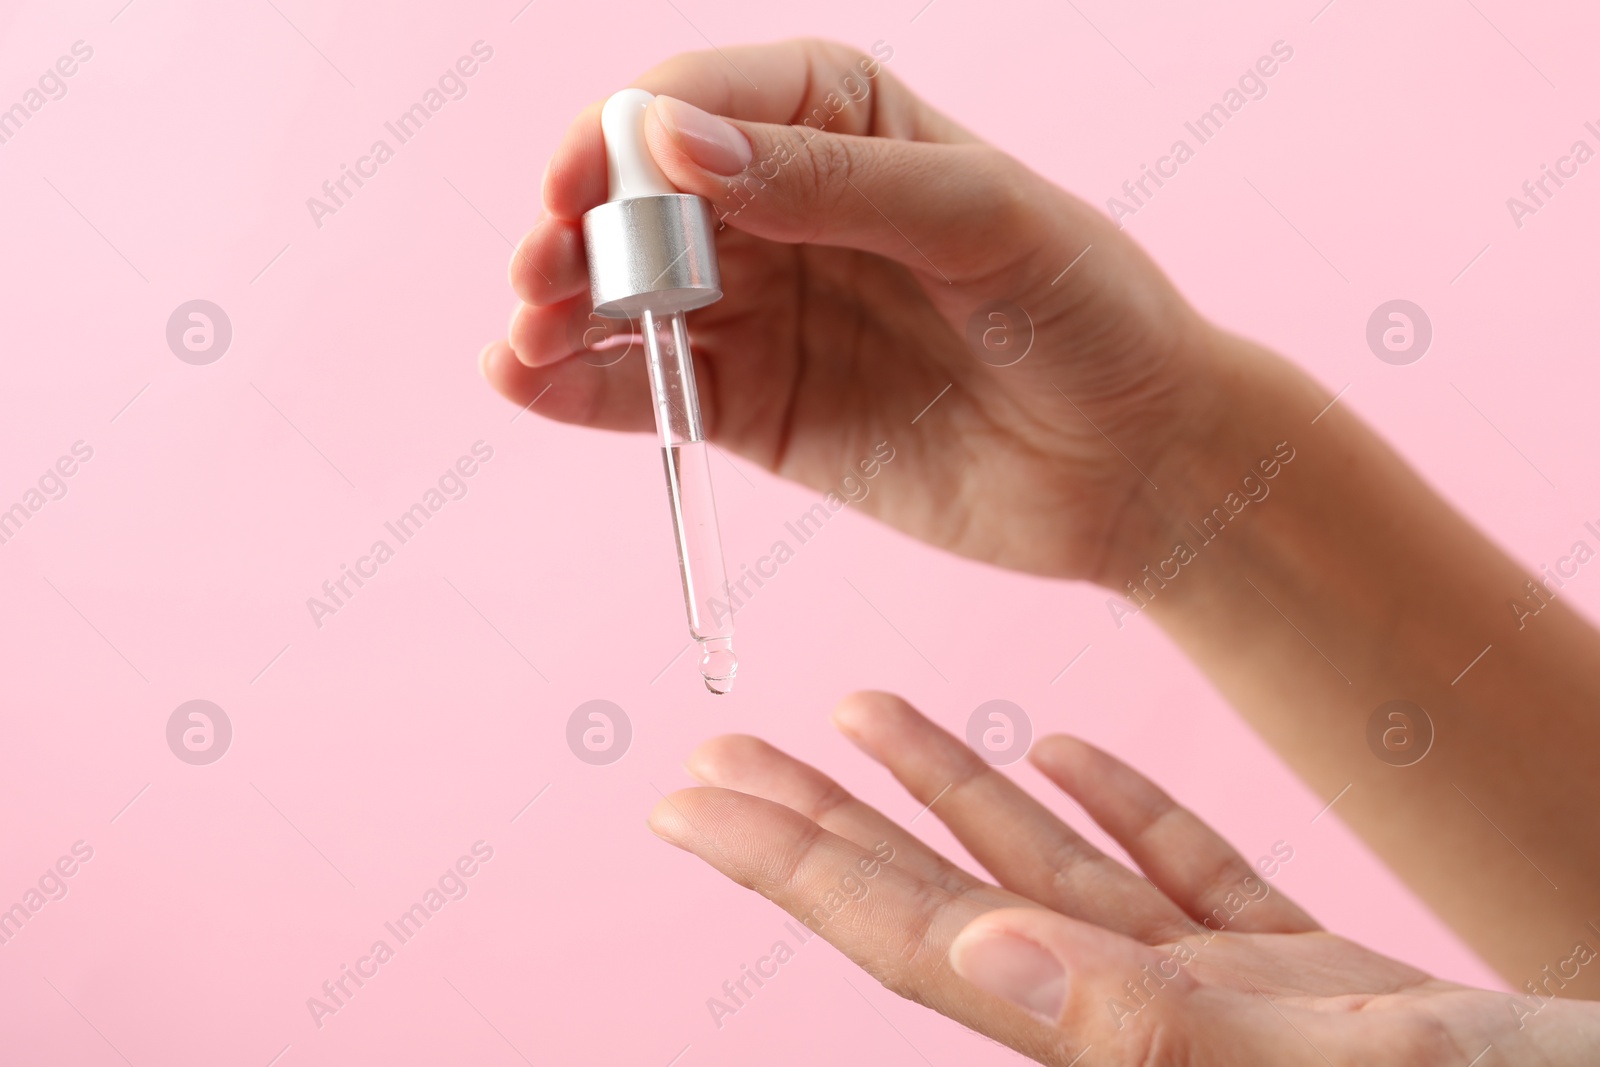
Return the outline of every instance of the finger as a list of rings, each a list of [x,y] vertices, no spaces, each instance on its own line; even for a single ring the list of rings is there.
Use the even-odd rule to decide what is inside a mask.
[[[1091,817],[1121,846],[1161,891],[1192,917],[1212,929],[1245,932],[1292,933],[1320,930],[1319,925],[1284,893],[1273,891],[1267,881],[1222,837],[1148,779],[1118,759],[1077,738],[1055,735],[1038,741],[1029,756],[1038,769],[1081,804]]]
[[[546,305],[575,296],[588,289],[588,276],[580,226],[572,222],[547,216],[539,220],[514,250],[508,269],[511,285],[520,299],[531,305]]]
[[[578,221],[585,212],[603,202],[607,194],[606,158],[600,123],[603,101],[597,101],[584,108],[564,132],[546,167],[542,181],[541,198],[545,210],[561,220]]]
[[[1154,948],[1043,909],[1002,909],[983,914],[959,934],[949,950],[954,971],[978,988],[1052,1022],[1081,1052],[1093,1045],[1096,1062],[1126,1064],[1322,1064],[1323,1056],[1304,1036],[1318,1013],[1289,1008],[1301,1016],[1300,1023],[1288,1025],[1282,1011],[1254,993],[1208,987],[1190,971],[1190,964],[1204,948],[1202,938]],[[1347,1042],[1329,1043],[1322,1026],[1319,1047],[1343,1047]]]
[[[538,366],[528,366],[507,341],[495,341],[480,352],[480,369],[489,383],[509,399],[544,417],[593,428],[639,433],[655,428],[642,342],[619,334],[613,344],[584,345],[590,333],[604,330],[571,309],[586,307],[587,303],[569,306],[571,332],[563,334],[556,324],[565,321],[559,312],[537,324],[538,337],[522,343],[544,345]],[[699,405],[707,437],[715,438],[719,425],[720,405],[716,370],[697,353],[694,357],[695,374],[699,385]],[[548,356],[562,350],[561,337],[567,337],[566,356]],[[512,327],[523,330],[520,308]],[[698,328],[691,327],[691,337],[697,336]],[[552,309],[534,309],[543,314]]]
[[[1079,1037],[1080,1047],[1103,1039],[1110,1023],[1105,1006],[1128,995],[1121,983],[1146,978],[1162,963],[1165,953],[1110,931],[1041,909],[997,909],[978,917],[957,935],[949,951],[954,972],[983,991],[1013,1003],[1051,1025]],[[1196,980],[1181,968],[1167,968],[1177,972],[1169,978],[1153,977],[1168,992],[1158,1016],[1171,1018],[1177,1001],[1195,988]],[[1116,1062],[1154,1062],[1150,1060],[1123,1056]]]
[[[583,342],[586,314],[590,306],[586,293],[548,306],[536,306],[524,303],[514,309],[508,328],[508,342],[519,360],[528,367],[546,366],[586,350]]]
[[[906,871],[900,854],[888,846],[872,852],[826,830],[787,806],[726,789],[703,787],[674,792],[655,806],[649,820],[651,829],[670,843],[691,852],[734,881],[765,896],[801,921],[786,926],[779,964],[812,935],[819,934],[890,990],[1022,1049],[1052,1047],[1054,1040],[1051,1028],[1010,1005],[972,997],[970,986],[953,973],[946,953],[955,934],[994,903],[978,901],[972,894],[953,894]],[[1011,905],[1027,907],[1027,902],[1012,897]]]
[[[709,111],[752,122],[810,125],[853,134],[951,142],[975,140],[972,135],[930,108],[888,72],[894,56],[894,47],[881,42],[866,50],[826,40],[803,38],[774,43],[682,54],[666,60],[637,80],[635,85],[657,95],[672,95]]]
[[[971,142],[972,135],[926,106],[882,67],[893,58],[893,47],[879,45],[869,54],[830,41],[801,40],[684,54],[664,61],[633,84],[655,94],[672,96],[712,112],[750,121],[783,124],[818,123],[829,129],[856,134],[950,142]],[[562,218],[576,219],[606,198],[605,158],[599,123],[600,102],[585,109],[565,132],[546,173],[542,196],[549,211]]]
[[[650,429],[652,417],[642,358],[634,352],[612,367],[594,366],[582,359],[567,359],[546,367],[530,368],[520,362],[506,341],[491,342],[480,354],[480,370],[491,385],[511,402],[535,414],[557,421],[616,431],[638,432]]]
[[[951,863],[885,815],[855,797],[827,775],[756,738],[742,735],[729,735],[710,740],[697,748],[686,761],[686,769],[703,783],[760,797],[784,805],[814,821],[825,829],[869,850],[886,841],[897,854],[896,862],[907,871],[953,893],[995,888]]]
[[[1096,849],[1004,775],[898,697],[881,693],[861,693],[848,698],[834,711],[834,721],[858,746],[883,765],[943,822],[1002,886],[1060,912],[1148,942],[1179,936],[1192,928],[1182,911],[1144,879]]]
[[[824,132],[808,127],[725,120],[676,98],[658,95],[646,111],[645,136],[654,160],[677,189],[708,198],[724,224],[762,238],[787,243],[817,243],[883,255],[936,282],[953,283],[991,274],[1028,256],[1049,226],[1040,205],[1044,184],[1001,152],[978,144],[939,144]],[[1008,235],[1006,242],[995,242],[995,233]]]

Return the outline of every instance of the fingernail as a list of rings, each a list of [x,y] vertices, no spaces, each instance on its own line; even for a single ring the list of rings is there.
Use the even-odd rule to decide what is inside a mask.
[[[693,163],[713,173],[726,176],[737,174],[749,164],[752,158],[752,149],[744,134],[724,120],[683,101],[665,96],[658,96],[655,100],[657,115]]]
[[[1058,1021],[1065,1005],[1067,978],[1064,969],[1055,956],[1033,941],[1006,932],[984,931],[971,936],[961,936],[951,948],[951,964],[958,974],[981,989],[1010,1001],[1052,1024]]]

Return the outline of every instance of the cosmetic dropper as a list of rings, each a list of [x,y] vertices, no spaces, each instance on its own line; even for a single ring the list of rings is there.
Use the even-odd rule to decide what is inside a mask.
[[[722,295],[709,202],[699,196],[682,194],[669,182],[650,155],[644,136],[645,111],[653,96],[644,90],[626,89],[611,96],[602,108],[601,123],[607,162],[608,200],[582,216],[593,310],[602,317],[629,320],[642,336],[678,552],[689,630],[700,651],[700,671],[709,691],[728,694],[736,676],[731,602],[725,600],[726,576],[710,477],[708,445],[705,440],[684,314],[719,300]]]

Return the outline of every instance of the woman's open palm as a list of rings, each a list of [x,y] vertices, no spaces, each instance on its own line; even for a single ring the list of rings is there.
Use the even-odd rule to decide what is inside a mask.
[[[1261,871],[1134,769],[1081,741],[1058,734],[1038,741],[1029,756],[1038,769],[1081,805],[1139,866],[1137,872],[1101,852],[983,759],[897,697],[866,692],[847,699],[834,713],[835,724],[945,824],[995,880],[992,884],[961,869],[815,769],[750,736],[724,736],[700,746],[686,766],[706,787],[678,791],[657,804],[650,821],[653,831],[800,918],[885,986],[1044,1063],[1138,1067],[1272,1065],[1558,1063],[1566,1046],[1527,1021],[1520,999],[1441,981],[1326,932],[1262,876],[1292,854],[1281,845]]]

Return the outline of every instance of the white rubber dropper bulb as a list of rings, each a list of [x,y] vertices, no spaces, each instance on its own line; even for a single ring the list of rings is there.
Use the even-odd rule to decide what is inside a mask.
[[[601,123],[607,160],[608,200],[615,201],[655,195],[675,195],[680,192],[666,178],[649,152],[644,133],[645,112],[654,95],[642,89],[624,89],[610,96],[602,108]]]

